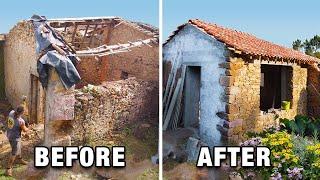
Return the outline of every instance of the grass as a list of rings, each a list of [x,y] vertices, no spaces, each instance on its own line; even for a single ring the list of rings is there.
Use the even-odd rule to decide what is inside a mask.
[[[27,167],[26,165],[17,165],[13,167],[13,175],[18,175],[25,171]],[[7,176],[5,174],[6,169],[0,169],[0,180],[13,180],[16,178]]]
[[[13,177],[9,177],[5,175],[5,169],[0,169],[0,180],[14,180],[14,178]]]
[[[160,177],[159,176],[158,168],[148,168],[150,169],[146,169],[137,179],[138,180],[156,180]]]

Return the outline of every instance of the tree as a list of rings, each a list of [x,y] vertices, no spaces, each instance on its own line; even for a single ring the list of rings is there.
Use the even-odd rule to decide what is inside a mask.
[[[301,40],[298,39],[296,40],[292,43],[293,49],[297,50],[301,50],[299,49],[303,48],[303,44]]]
[[[293,41],[292,45],[293,49],[298,50],[302,50],[307,54],[315,57],[320,58],[320,37],[319,35],[315,35],[315,36],[308,40],[307,38],[303,43],[300,39]]]

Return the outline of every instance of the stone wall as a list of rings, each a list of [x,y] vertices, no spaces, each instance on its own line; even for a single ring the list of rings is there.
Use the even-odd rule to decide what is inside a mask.
[[[0,99],[4,99],[6,98],[5,93],[5,89],[4,74],[4,41],[1,40],[1,34],[0,36]]]
[[[152,42],[151,47],[145,45],[140,47],[132,48],[130,52],[117,54],[108,57],[107,64],[108,68],[106,74],[107,72],[107,80],[120,80],[122,75],[127,73],[129,77],[136,77],[137,79],[158,81],[159,63],[159,45]],[[122,23],[111,30],[109,37],[110,39],[109,44],[126,43],[129,41],[133,42],[142,39],[140,40],[151,38],[154,36],[145,33],[133,26],[127,23]]]
[[[82,57],[80,62],[76,65],[76,67],[81,77],[81,81],[76,86],[76,88],[81,88],[86,85],[89,84],[98,85],[102,83],[100,82],[106,81],[107,78],[106,78],[108,66],[106,61],[108,61],[108,57],[104,56],[106,57],[97,58],[97,59],[94,57]]]
[[[21,103],[21,99],[22,95],[30,96],[30,91],[31,79],[30,74],[38,76],[36,68],[37,58],[35,50],[35,41],[33,27],[30,22],[23,21],[14,26],[7,35],[4,47],[4,58],[5,80],[5,88],[6,96],[10,102],[14,107]]]
[[[74,144],[83,144],[98,139],[105,138],[112,135],[112,132],[119,130],[125,127],[125,124],[144,121],[149,118],[158,119],[158,82],[148,81],[141,81],[134,78],[128,78],[130,79],[108,82],[98,86],[87,86],[76,91],[75,119],[73,123],[74,130],[73,131],[72,140]]]
[[[308,107],[308,115],[315,117],[320,117],[320,95],[319,91],[320,85],[320,72],[318,72],[315,68],[311,67],[308,67]]]
[[[276,117],[283,118],[292,118],[298,114],[307,114],[307,93],[306,89],[307,85],[307,69],[296,65],[292,65],[293,72],[292,85],[293,83],[292,101],[291,110],[276,110],[272,113],[260,112],[260,84],[261,68],[260,61],[256,60],[252,61],[249,63],[241,58],[232,58],[228,62],[220,64],[220,68],[226,68],[225,76],[221,76],[219,83],[225,87],[225,97],[222,99],[227,102],[225,112],[219,112],[219,116],[225,120],[223,126],[218,127],[222,134],[224,139],[228,139],[228,142],[238,142],[243,140],[246,132],[251,131],[260,131],[264,128],[277,123]]]
[[[151,47],[144,45],[140,47],[137,47],[130,49],[131,51],[116,54],[99,58],[90,57],[86,58],[82,58],[80,63],[76,66],[82,78],[81,83],[76,87],[80,88],[87,84],[91,84],[98,85],[104,81],[111,81],[124,79],[127,77],[135,77],[142,80],[149,80],[158,81],[158,64],[159,66],[158,57],[158,44],[150,43]],[[131,42],[152,38],[153,36],[144,32],[127,22],[124,22],[117,26],[109,28],[110,29],[104,31],[103,36],[103,43],[109,45],[114,45]]]

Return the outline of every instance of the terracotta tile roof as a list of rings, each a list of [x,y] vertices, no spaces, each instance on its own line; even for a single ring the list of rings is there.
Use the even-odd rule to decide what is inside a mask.
[[[287,60],[295,60],[299,61],[303,63],[320,63],[320,59],[307,55],[301,52],[272,43],[258,38],[250,34],[230,29],[219,26],[215,24],[207,23],[197,19],[193,20],[189,20],[187,24],[191,24],[197,27],[218,40],[226,44],[230,47],[241,51],[246,54],[253,55],[257,55],[270,58],[270,60],[282,59]],[[179,29],[183,28],[180,26]]]

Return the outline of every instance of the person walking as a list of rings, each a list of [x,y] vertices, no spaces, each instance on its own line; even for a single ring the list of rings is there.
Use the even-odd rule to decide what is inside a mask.
[[[24,107],[20,105],[16,109],[11,111],[8,116],[6,124],[7,130],[7,137],[10,143],[11,148],[12,150],[7,165],[6,175],[8,176],[12,176],[12,168],[15,161],[17,159],[18,163],[26,165],[27,163],[26,161],[22,159],[21,152],[21,132],[27,132],[29,129],[26,127],[25,122],[22,116],[24,113]]]

